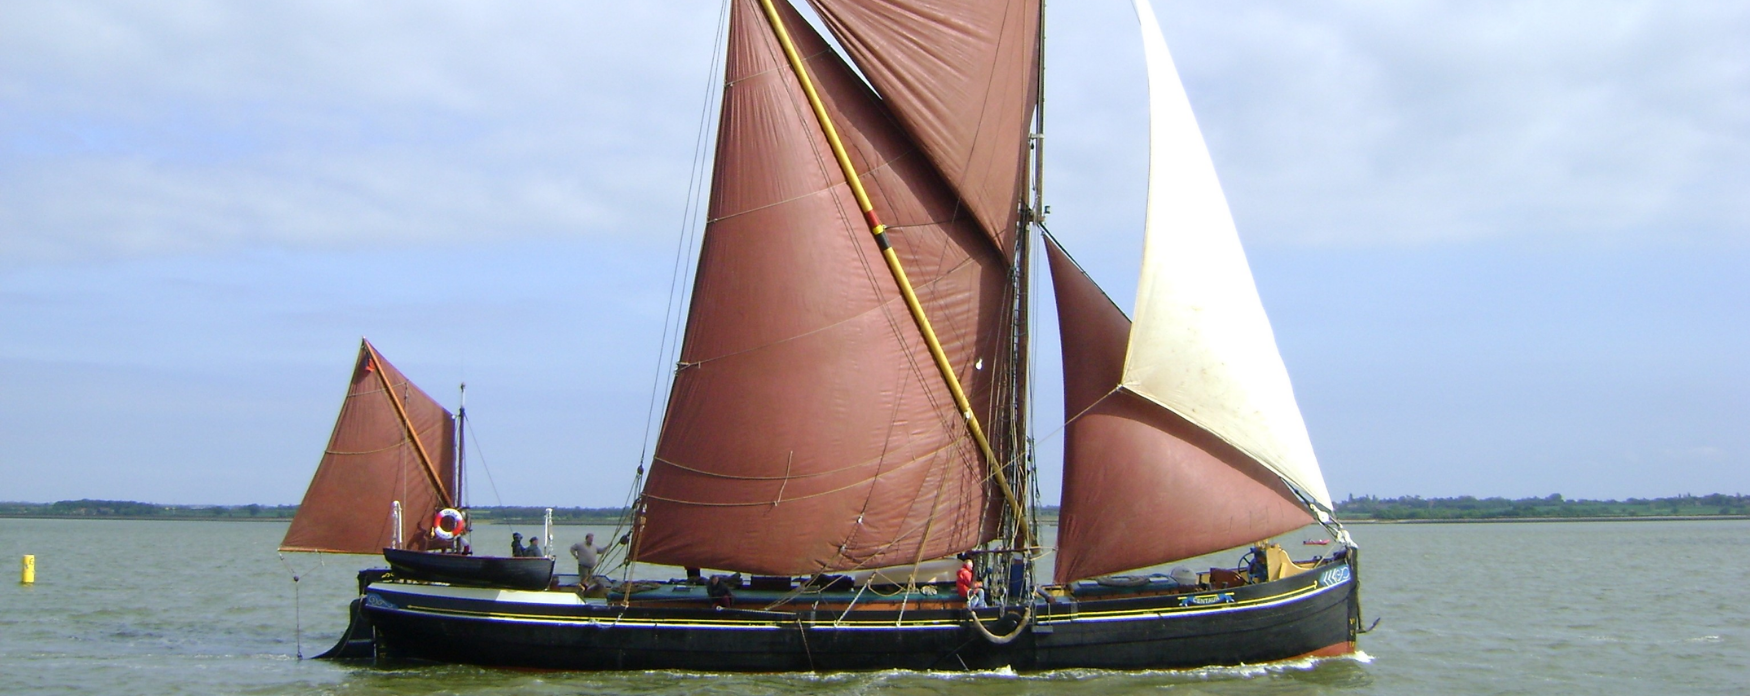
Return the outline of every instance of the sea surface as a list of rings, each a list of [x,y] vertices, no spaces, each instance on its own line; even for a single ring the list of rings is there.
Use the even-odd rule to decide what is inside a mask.
[[[801,694],[1515,694],[1750,694],[1750,521],[1590,522],[1586,523],[1357,525],[1352,532],[1362,547],[1363,612],[1378,628],[1362,638],[1363,656],[1284,665],[1181,671],[933,674],[905,672],[809,675],[721,675],[673,672],[556,673],[425,665],[349,665],[298,659],[327,649],[344,627],[346,602],[356,593],[354,571],[371,563],[360,557],[275,554],[284,523],[0,519],[0,558],[11,570],[0,578],[0,693],[9,694]],[[37,556],[37,584],[19,585],[17,563],[26,553]],[[478,529],[476,546],[507,543],[510,526]],[[584,528],[560,528],[559,549],[580,538]],[[1300,557],[1322,548],[1290,548]]]

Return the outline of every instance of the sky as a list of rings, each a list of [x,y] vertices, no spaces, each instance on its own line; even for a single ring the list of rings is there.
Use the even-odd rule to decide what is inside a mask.
[[[676,266],[688,267],[700,125],[714,120],[718,1],[298,2],[18,0],[0,23],[0,500],[126,499],[179,504],[296,503],[331,431],[361,335],[431,394],[453,405],[457,383],[468,382],[472,504],[622,506],[649,441],[653,399],[669,371],[665,330]],[[1333,495],[1643,497],[1750,490],[1750,130],[1750,5],[1720,2],[1259,2],[1158,2],[1156,8],[1219,172]],[[1049,228],[1124,308],[1135,292],[1146,169],[1146,96],[1135,16],[1126,0],[1050,2],[1046,134]],[[1044,502],[1056,502],[1062,443],[1054,311],[1044,291],[1037,340],[1037,430]]]

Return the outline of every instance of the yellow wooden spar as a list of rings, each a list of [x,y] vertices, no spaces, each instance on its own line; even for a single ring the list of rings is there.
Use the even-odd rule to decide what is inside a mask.
[[[988,464],[1016,521],[1021,545],[1032,546],[1032,539],[1024,510],[1009,484],[1001,462],[996,456],[900,262],[885,236],[886,226],[880,223],[858,175],[818,94],[772,0],[761,0],[764,11],[815,114],[893,277],[968,428]]]
[[[433,463],[406,411],[405,407],[395,390],[382,366],[383,362],[372,346],[367,343],[368,356],[383,388],[390,400],[408,438],[413,444],[429,480],[437,491],[446,509],[454,504]]]

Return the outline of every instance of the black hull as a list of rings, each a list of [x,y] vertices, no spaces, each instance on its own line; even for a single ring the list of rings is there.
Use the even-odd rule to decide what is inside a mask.
[[[1074,618],[1039,622],[1046,632],[1036,632],[1029,669],[1101,668],[1118,669],[1164,669],[1268,663],[1312,655],[1335,655],[1353,652],[1359,619],[1358,584],[1350,566],[1340,563],[1322,567],[1296,578],[1199,596],[1220,598],[1220,602],[1200,611],[1162,614],[1159,599],[1145,598],[1082,603]]]
[[[494,666],[564,670],[839,671],[891,669],[954,670],[1010,668],[1025,671],[1077,668],[1154,669],[1266,663],[1313,655],[1334,655],[1352,652],[1359,619],[1358,587],[1350,560],[1329,563],[1289,579],[1194,595],[1151,595],[1119,591],[1101,597],[1037,604],[1031,621],[1012,642],[998,645],[970,624],[964,609],[893,611],[873,609],[769,612],[692,606],[671,608],[609,606],[596,599],[588,604],[567,593],[523,593],[391,583],[371,585],[364,598],[362,616],[374,626],[379,656]],[[990,633],[1011,633],[1021,616],[980,609]]]
[[[349,606],[350,622],[347,629],[334,646],[313,659],[342,660],[372,659],[375,655],[375,646],[374,633],[367,617],[362,614],[363,598],[353,600]]]
[[[496,557],[446,554],[393,549],[384,549],[383,554],[395,576],[402,579],[438,582],[467,586],[496,587],[531,590],[545,590],[551,585],[554,563],[552,559],[541,557]]]

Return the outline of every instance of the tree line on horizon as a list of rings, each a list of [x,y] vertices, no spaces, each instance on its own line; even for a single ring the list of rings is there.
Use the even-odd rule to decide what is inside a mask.
[[[1613,500],[1570,500],[1557,493],[1545,497],[1519,498],[1461,496],[1448,498],[1352,496],[1335,504],[1339,519],[1392,521],[1401,520],[1614,517],[1721,516],[1750,515],[1750,496],[1739,494],[1682,495],[1664,498]],[[162,505],[143,502],[81,499],[50,503],[0,502],[0,517],[132,518],[137,519],[289,519],[297,512],[298,505]],[[478,506],[469,508],[470,517],[479,522],[537,523],[543,520],[546,506]],[[553,507],[554,522],[565,524],[614,524],[625,516],[626,508]],[[1041,506],[1040,517],[1054,521],[1058,514],[1058,506]]]
[[[59,501],[52,503],[0,502],[0,517],[132,518],[185,519],[289,519],[296,514],[299,505],[165,505],[136,501],[80,499]],[[469,508],[470,517],[476,521],[496,521],[525,523],[542,521],[547,508],[530,506],[484,506]],[[613,523],[624,515],[625,508],[554,507],[554,522],[565,523]]]
[[[1750,496],[1717,494],[1698,496],[1687,494],[1665,498],[1614,500],[1568,500],[1558,493],[1549,496],[1514,499],[1500,497],[1478,498],[1470,495],[1448,498],[1350,496],[1347,500],[1337,501],[1336,510],[1340,519],[1407,520],[1537,518],[1624,517],[1712,516],[1750,515]]]
[[[57,501],[50,503],[0,502],[0,516],[21,517],[96,517],[141,518],[290,519],[298,509],[297,505],[164,505],[135,501],[123,501],[82,499]]]

